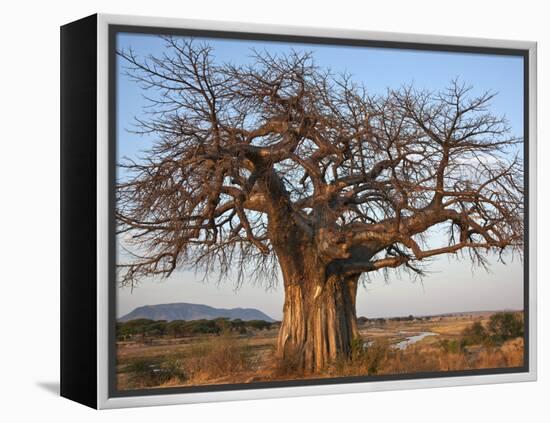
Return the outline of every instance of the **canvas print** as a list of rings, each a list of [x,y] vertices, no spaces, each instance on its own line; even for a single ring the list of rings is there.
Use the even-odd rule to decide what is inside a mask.
[[[521,371],[526,364],[524,241],[525,222],[524,57],[499,52],[459,51],[292,40],[240,38],[201,34],[158,34],[120,31],[115,35],[115,81],[116,91],[114,213],[116,228],[116,331],[114,335],[114,381],[118,392],[206,387],[264,386],[331,381],[360,381]]]

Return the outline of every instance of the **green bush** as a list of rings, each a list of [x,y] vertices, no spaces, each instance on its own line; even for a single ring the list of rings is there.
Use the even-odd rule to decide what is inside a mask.
[[[502,343],[506,340],[524,336],[524,325],[522,317],[516,313],[506,312],[502,312],[492,315],[487,326],[487,330],[492,340],[496,343]]]
[[[454,354],[462,352],[467,343],[466,342],[464,338],[459,340],[453,339],[452,340],[446,339],[440,340],[439,343],[440,350],[444,353],[450,353]]]
[[[488,334],[481,322],[477,321],[470,326],[464,329],[462,333],[463,342],[468,345],[472,345],[485,343],[488,337]]]
[[[212,320],[204,319],[188,321],[178,320],[167,322],[163,320],[157,321],[146,319],[137,319],[125,322],[117,322],[117,335],[119,340],[124,340],[131,339],[138,336],[142,338],[159,337],[166,335],[174,338],[204,334],[217,334],[229,332],[234,332],[242,334],[246,334],[249,330],[262,330],[272,328],[272,323],[261,320],[244,321],[240,319],[230,320],[226,318],[218,318]]]
[[[482,344],[490,346],[500,345],[507,340],[519,337],[523,337],[524,333],[523,317],[518,313],[506,312],[500,312],[492,315],[486,327],[483,326],[481,322],[477,321],[462,331],[462,342],[466,345],[477,345]]]

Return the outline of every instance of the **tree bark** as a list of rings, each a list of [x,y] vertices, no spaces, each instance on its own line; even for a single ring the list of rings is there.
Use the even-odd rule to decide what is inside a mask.
[[[281,326],[277,342],[277,358],[281,360],[289,360],[300,370],[313,373],[321,371],[340,357],[345,358],[350,357],[353,339],[359,336],[356,318],[356,297],[359,274],[345,276],[335,271],[328,271],[333,259],[325,253],[327,249],[323,242],[327,234],[319,233],[313,236],[287,217],[292,214],[292,209],[285,200],[284,188],[275,183],[279,180],[273,176],[268,179],[270,184],[269,191],[276,200],[272,199],[268,228],[269,237],[276,252],[283,277],[285,294],[285,301]]]
[[[351,276],[331,275],[327,277],[325,271],[305,271],[296,275],[290,280],[285,280],[285,299],[283,319],[278,337],[277,352],[279,359],[290,359],[302,370],[306,372],[317,372],[322,370],[339,358],[345,358],[350,357],[353,339],[359,336],[356,318],[356,299],[358,276]]]

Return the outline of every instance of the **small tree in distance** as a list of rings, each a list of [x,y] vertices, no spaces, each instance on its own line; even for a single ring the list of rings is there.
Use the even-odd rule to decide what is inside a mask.
[[[514,146],[523,140],[510,136],[506,120],[489,112],[493,94],[473,95],[471,89],[455,81],[444,91],[427,92],[408,87],[372,97],[348,75],[335,75],[316,66],[311,53],[297,52],[277,56],[255,51],[249,65],[217,64],[211,47],[179,38],[166,37],[166,52],[158,57],[138,58],[130,49],[117,52],[126,62],[128,76],[143,88],[150,104],[143,117],[137,118],[140,133],[155,135],[155,142],[142,160],[127,160],[119,166],[127,170],[117,185],[116,212],[118,233],[135,246],[135,257],[120,265],[123,285],[134,284],[142,278],[154,275],[169,276],[177,267],[190,266],[224,274],[238,269],[240,282],[249,269],[249,276],[270,281],[280,268],[285,294],[284,315],[277,343],[278,357],[297,356],[304,371],[318,371],[341,356],[350,357],[353,339],[358,337],[355,304],[360,275],[400,268],[418,276],[424,273],[420,264],[437,255],[463,253],[476,264],[486,266],[489,252],[500,254],[507,250],[523,251],[523,163]],[[442,245],[432,245],[425,234],[433,227],[446,228],[446,239]]]

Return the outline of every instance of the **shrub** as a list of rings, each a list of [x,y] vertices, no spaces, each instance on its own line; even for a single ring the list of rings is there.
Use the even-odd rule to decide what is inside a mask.
[[[160,363],[150,359],[139,359],[127,365],[124,370],[129,376],[129,382],[132,387],[138,388],[158,386],[166,383],[170,381],[174,381],[177,383],[183,383],[187,378],[185,372],[179,367],[179,362],[172,360]]]
[[[486,328],[479,321],[475,322],[470,326],[465,329],[462,333],[463,341],[465,345],[475,345],[482,344],[486,346],[493,346],[502,345],[505,341],[523,336],[523,320],[520,314],[508,312],[501,312],[492,314]]]
[[[466,342],[464,338],[459,340],[454,339],[450,340],[448,339],[444,339],[439,341],[439,347],[441,351],[446,354],[457,354],[463,352],[465,345],[466,347]]]
[[[480,321],[476,321],[470,326],[464,329],[462,333],[463,341],[466,345],[472,345],[481,344],[486,342],[488,336],[487,332],[484,327]]]
[[[367,370],[367,374],[377,374],[382,366],[387,357],[389,350],[389,344],[386,342],[380,341],[376,341],[364,347],[366,351],[366,357],[365,355]]]
[[[357,320],[357,321],[359,325],[363,325],[369,322],[369,320],[368,318],[364,316],[360,316]]]
[[[228,318],[217,318],[212,320],[204,319],[188,321],[180,320],[175,320],[170,322],[141,319],[117,324],[117,331],[119,340],[124,340],[130,338],[135,335],[141,334],[143,337],[148,336],[160,336],[167,335],[175,338],[205,334],[218,334],[230,332],[236,332],[241,334],[245,334],[250,330],[262,330],[272,328],[273,324],[269,322],[261,320],[243,321],[240,319],[229,320]]]
[[[524,333],[524,326],[522,317],[516,313],[506,312],[502,312],[492,315],[487,326],[488,334],[495,343],[500,344],[507,340],[519,337],[523,337]]]
[[[342,357],[336,361],[335,371],[339,375],[371,375],[379,373],[387,360],[390,352],[390,348],[388,342],[384,340],[365,341],[361,338],[355,338],[352,342],[350,357]]]
[[[262,330],[271,328],[271,323],[266,321],[260,320],[252,320],[247,322],[246,321],[246,326],[258,330]]]

